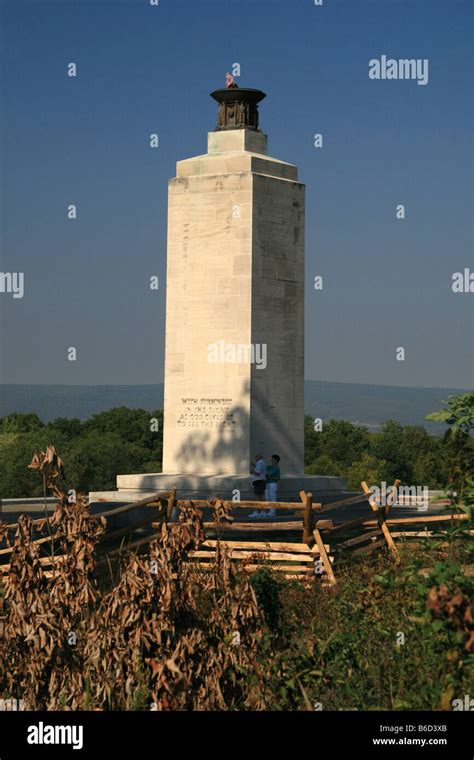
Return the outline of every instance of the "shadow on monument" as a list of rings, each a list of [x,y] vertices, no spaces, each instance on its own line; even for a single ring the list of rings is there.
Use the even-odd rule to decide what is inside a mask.
[[[253,381],[252,386],[252,403],[251,412],[254,419],[254,428],[263,434],[267,443],[263,447],[263,453],[268,461],[273,454],[278,454],[281,459],[280,467],[283,475],[304,475],[304,430],[303,419],[301,423],[301,437],[299,443],[296,434],[282,418],[278,410],[259,388],[258,381]],[[251,444],[258,451],[259,444],[251,440]],[[301,461],[300,465],[294,465],[295,461]]]
[[[207,461],[206,474],[215,475],[232,475],[249,476],[250,461],[257,452],[261,452],[268,462],[272,454],[277,453],[281,456],[282,475],[304,476],[304,427],[301,423],[301,440],[296,440],[298,436],[294,430],[288,430],[288,425],[266,396],[260,390],[258,381],[247,381],[242,391],[242,399],[251,398],[250,415],[245,404],[237,401],[228,411],[226,417],[231,421],[210,432],[203,429],[191,432],[180,446],[176,456],[182,464],[182,473],[200,474],[200,468],[194,463]],[[290,464],[300,460],[302,465],[295,467]]]
[[[272,454],[279,454],[281,458],[281,481],[278,491],[279,501],[299,502],[301,490],[312,491],[315,500],[324,500],[346,489],[342,479],[323,476],[305,475],[303,463],[303,428],[299,436],[298,426],[282,418],[271,401],[270,395],[258,387],[258,382],[247,379],[241,390],[241,397],[231,406],[226,408],[224,416],[219,422],[211,417],[199,417],[200,428],[192,427],[177,443],[175,461],[177,465],[175,470],[167,469],[159,473],[148,473],[118,476],[117,486],[126,498],[133,493],[167,491],[175,486],[181,498],[208,498],[214,496],[232,498],[237,491],[241,500],[254,500],[250,462],[257,452],[261,452],[268,465]],[[249,398],[251,402],[249,413]]]
[[[193,462],[207,460],[209,464],[208,473],[215,475],[230,474],[247,475],[249,471],[248,450],[250,438],[250,417],[243,404],[237,403],[230,408],[227,414],[230,422],[219,426],[217,439],[209,432],[203,430],[191,433],[178,449],[178,458],[183,464],[183,473],[198,473],[193,467]],[[245,387],[244,394],[249,391]]]

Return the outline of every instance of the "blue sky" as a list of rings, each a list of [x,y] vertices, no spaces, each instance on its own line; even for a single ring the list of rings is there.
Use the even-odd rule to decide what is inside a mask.
[[[260,107],[261,128],[269,135],[269,154],[298,165],[306,191],[306,379],[422,386],[472,387],[474,378],[473,294],[451,292],[452,273],[474,267],[472,215],[472,2],[459,0],[327,0],[318,8],[312,0],[215,2],[162,0],[153,8],[147,0],[64,0],[27,2],[2,2],[1,236],[0,271],[25,273],[25,294],[21,300],[0,292],[0,379],[6,383],[40,383],[121,384],[162,382],[165,304],[167,180],[175,174],[175,161],[206,151],[206,133],[215,127],[216,105],[208,93],[224,84],[224,75],[236,61],[241,67],[240,85],[263,89],[268,95]],[[381,57],[429,59],[429,83],[421,87],[414,81],[373,81],[368,76],[368,60]],[[147,286],[151,275],[158,275],[162,286],[157,293]],[[150,150],[148,139],[151,132],[159,133],[160,148]],[[324,276],[324,291],[313,291],[314,275]],[[77,203],[78,219],[67,220],[66,208]],[[396,220],[396,204],[406,205],[406,220]],[[313,147],[313,134],[323,133],[323,149]],[[66,76],[68,62],[77,64],[77,78]],[[77,348],[77,362],[66,360],[69,346]],[[405,362],[394,359],[398,346],[406,348]]]

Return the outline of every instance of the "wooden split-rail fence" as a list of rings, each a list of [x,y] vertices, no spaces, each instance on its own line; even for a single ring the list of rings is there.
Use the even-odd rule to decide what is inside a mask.
[[[214,501],[232,509],[272,509],[289,512],[288,520],[273,521],[269,518],[242,523],[211,520],[204,520],[203,526],[208,537],[197,549],[188,553],[188,565],[200,572],[209,571],[215,559],[217,546],[226,551],[230,561],[237,563],[244,571],[253,572],[264,565],[288,578],[303,580],[316,576],[325,585],[335,585],[335,579],[329,545],[323,541],[319,530],[312,523],[312,495],[301,491],[301,502],[228,502],[221,500],[177,500],[175,488],[168,492],[162,492],[133,503],[104,511],[99,514],[108,521],[118,516],[145,506],[150,508],[150,514],[132,525],[107,531],[102,540],[107,544],[105,561],[131,551],[140,549],[159,537],[164,522],[171,530],[176,523],[172,522],[173,509],[193,505],[200,509],[214,510]],[[60,569],[64,556],[44,555],[39,560],[44,567],[46,575],[51,576],[54,568]],[[257,540],[262,532],[271,535],[278,533],[285,536],[285,540]],[[34,541],[47,551],[51,539],[49,535],[43,536]],[[12,545],[0,549],[0,560],[7,559],[13,550]],[[46,518],[33,519],[33,528],[45,527]],[[146,534],[133,540],[133,533],[140,529],[148,529]],[[3,576],[9,572],[8,560],[0,568]],[[8,525],[9,532],[17,529],[18,523]],[[295,520],[291,513],[296,511],[299,518]]]
[[[100,562],[107,562],[133,550],[139,550],[160,536],[164,524],[173,529],[173,518],[177,508],[193,505],[201,510],[212,510],[219,505],[234,514],[244,509],[273,509],[283,515],[277,519],[265,518],[248,521],[204,518],[206,538],[198,548],[189,552],[187,560],[188,566],[200,572],[210,571],[215,560],[217,547],[225,551],[232,562],[238,564],[244,571],[253,572],[265,566],[287,578],[307,580],[317,577],[324,586],[336,586],[334,567],[342,560],[370,553],[385,546],[395,562],[399,561],[398,541],[428,538],[438,534],[443,526],[458,524],[469,517],[461,512],[438,515],[420,515],[398,518],[390,517],[393,501],[392,492],[383,506],[375,502],[365,481],[362,485],[362,493],[327,504],[313,503],[311,493],[300,491],[300,502],[225,501],[221,499],[207,500],[178,500],[176,489],[159,493],[130,504],[110,509],[99,514],[108,521],[118,516],[145,506],[148,514],[133,525],[107,531],[103,539],[105,558]],[[325,513],[358,504],[367,504],[368,513],[354,519],[338,521],[323,518]],[[64,559],[60,556],[43,556],[40,560],[48,575],[52,574],[53,565],[59,568]],[[7,559],[13,547],[0,548],[0,560]],[[41,536],[34,543],[47,545],[51,540],[49,536]],[[0,566],[3,576],[9,571],[8,561]],[[45,524],[45,517],[33,521],[33,525]],[[144,534],[137,538],[132,537],[138,529]],[[17,524],[9,525],[9,531],[16,530]],[[400,481],[395,481],[394,486],[398,487]]]
[[[425,514],[426,503],[420,504],[416,498],[403,500],[402,506],[418,506],[419,514],[411,516],[393,517],[394,497],[400,481],[395,479],[393,489],[388,497],[385,505],[377,504],[366,482],[361,483],[363,491],[359,496],[326,505],[318,511],[322,512],[358,502],[367,502],[370,510],[366,515],[337,523],[333,520],[316,520],[316,527],[324,532],[325,540],[330,540],[336,561],[369,554],[381,548],[386,548],[394,561],[399,564],[400,558],[398,543],[412,543],[427,539],[440,539],[442,546],[446,546],[446,528],[466,524],[466,529],[470,518],[464,511],[454,509],[447,503],[449,511],[439,514]],[[464,534],[472,538],[474,531],[465,529]]]

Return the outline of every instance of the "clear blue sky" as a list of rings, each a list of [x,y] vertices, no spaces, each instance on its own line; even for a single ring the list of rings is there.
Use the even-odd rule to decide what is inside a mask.
[[[260,109],[262,130],[268,134],[270,154],[298,165],[307,189],[306,226],[306,378],[312,379],[422,386],[472,387],[474,356],[473,294],[454,294],[451,289],[452,272],[474,267],[472,215],[472,3],[467,0],[327,0],[318,8],[312,0],[215,2],[163,0],[154,8],[145,0],[3,1],[2,14],[1,272],[25,272],[25,294],[22,300],[0,293],[0,380],[11,383],[162,383],[165,303],[167,179],[175,174],[175,161],[206,151],[206,133],[214,128],[216,107],[208,92],[224,84],[224,75],[236,61],[241,65],[240,85],[264,89],[268,94]],[[429,59],[429,84],[421,87],[414,81],[374,81],[368,78],[368,60],[381,57]],[[160,276],[161,290],[151,292],[147,283],[151,274]],[[324,291],[316,293],[311,285],[315,274],[324,276]],[[66,207],[77,203],[78,220],[67,221]],[[159,133],[160,149],[149,149],[148,135]],[[324,133],[324,149],[312,147],[315,132]],[[69,61],[78,64],[77,78],[65,75]],[[406,220],[396,220],[395,206],[406,205]],[[67,362],[67,347],[77,347],[78,361]],[[397,346],[406,348],[406,362],[394,360]]]

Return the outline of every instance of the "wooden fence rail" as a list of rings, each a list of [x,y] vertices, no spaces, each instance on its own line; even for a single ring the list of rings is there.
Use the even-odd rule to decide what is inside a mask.
[[[362,492],[353,496],[324,504],[313,502],[312,494],[303,490],[299,492],[300,502],[231,501],[218,498],[210,500],[178,500],[176,488],[155,494],[119,507],[114,507],[96,515],[108,521],[141,507],[150,507],[149,513],[132,525],[107,531],[102,540],[103,545],[124,537],[128,539],[119,546],[102,547],[107,559],[100,559],[99,563],[141,548],[160,537],[164,523],[171,531],[177,527],[175,522],[171,522],[174,508],[194,506],[203,509],[222,506],[237,514],[243,509],[274,510],[293,513],[292,518],[278,520],[270,518],[225,521],[206,520],[203,527],[211,534],[201,546],[189,555],[188,564],[209,569],[218,546],[228,551],[231,561],[242,562],[247,569],[258,569],[262,562],[288,577],[308,579],[314,571],[313,565],[321,566],[324,584],[334,586],[336,582],[333,566],[334,557],[354,556],[371,552],[386,546],[395,562],[399,562],[399,552],[394,540],[434,536],[425,526],[459,522],[470,518],[462,512],[440,515],[421,515],[399,518],[389,517],[395,494],[395,489],[389,494],[386,505],[377,505],[367,484],[362,482]],[[363,503],[368,504],[368,514],[335,524],[333,519],[321,519],[321,514]],[[301,541],[263,539],[278,534],[288,536],[300,532]],[[46,549],[51,536],[42,536],[33,541]],[[52,519],[44,517],[32,521],[33,526],[46,526]],[[0,557],[11,554],[13,546],[0,549]],[[52,563],[51,557],[41,557],[40,562],[46,567]],[[148,534],[133,538],[134,531],[148,529]],[[9,564],[2,564],[1,569],[3,575],[8,572]],[[7,526],[9,531],[17,530],[18,522]],[[61,557],[55,557],[55,566],[61,564]],[[395,479],[394,486],[398,487],[400,481]]]

